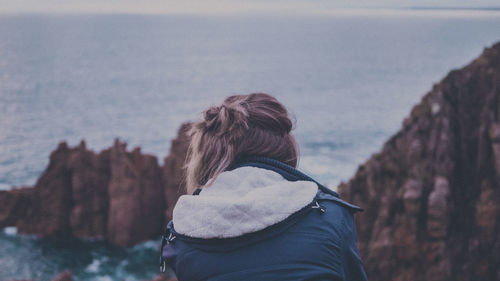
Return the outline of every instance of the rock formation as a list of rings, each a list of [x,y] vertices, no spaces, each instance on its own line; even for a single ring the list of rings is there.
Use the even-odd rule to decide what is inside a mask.
[[[481,56],[462,69],[452,71],[439,83],[432,88],[412,110],[410,116],[404,120],[401,130],[386,142],[381,152],[374,155],[364,164],[360,166],[352,179],[339,187],[342,198],[360,205],[366,210],[357,217],[359,248],[370,280],[431,280],[500,280],[500,73],[500,42],[490,48],[486,48]]]
[[[18,218],[26,217],[28,211],[32,203],[31,196],[33,189],[25,187],[23,188],[13,189],[8,191],[0,190],[0,228],[9,226],[16,225]]]
[[[163,195],[164,194],[160,168],[157,160],[155,156],[141,154],[140,149],[136,148],[131,153],[127,152],[124,145],[116,142],[110,153],[110,161],[111,175],[110,182],[108,186],[109,200],[109,205],[107,235],[108,240],[118,245],[130,246],[140,241],[148,240],[159,236],[165,220],[164,217],[165,201]]]
[[[108,204],[107,185],[109,181],[109,160],[109,152],[103,152],[97,155],[86,149],[84,141],[76,148],[71,149],[63,141],[51,155],[48,167],[37,181],[32,191],[32,201],[26,215],[20,218],[16,223],[19,232],[35,234],[43,236],[65,236],[74,235],[78,237],[103,237],[106,233],[106,229]]]
[[[186,134],[190,126],[190,123],[185,123],[180,127],[177,138],[172,141],[169,155],[165,158],[163,168],[162,166],[164,187],[165,193],[165,198],[167,206],[165,215],[168,221],[172,218],[173,209],[180,195],[184,194],[185,186],[185,176],[183,166],[189,143],[189,139]]]
[[[139,147],[130,152],[126,150],[126,144],[116,140],[113,146],[97,154],[87,149],[83,141],[76,148],[71,148],[64,142],[51,154],[49,164],[33,188],[23,188],[0,192],[0,227],[17,226],[19,232],[47,236],[67,237],[71,236],[84,238],[91,237],[106,239],[117,245],[130,246],[139,242],[156,238],[161,234],[162,229],[170,218],[173,206],[183,190],[182,179],[182,164],[187,148],[187,138],[185,133],[189,125],[184,124],[179,131],[179,137],[172,142],[171,154],[167,157],[163,168],[159,166],[155,156],[142,154]]]
[[[87,149],[83,141],[77,148],[69,148],[65,143],[61,143],[57,149],[51,154],[49,165],[33,188],[31,205],[27,215],[18,220],[16,224],[19,232],[36,234],[43,236],[65,236],[106,238],[111,242],[118,245],[129,246],[141,241],[147,240],[158,235],[164,222],[163,210],[165,205],[163,197],[163,185],[161,179],[161,170],[154,156],[141,154],[139,148],[127,153],[126,144],[116,141],[112,147],[97,154]]]

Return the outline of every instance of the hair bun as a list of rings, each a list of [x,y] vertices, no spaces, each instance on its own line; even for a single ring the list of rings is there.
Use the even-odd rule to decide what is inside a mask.
[[[208,109],[203,113],[205,129],[213,132],[217,135],[221,135],[234,130],[244,128],[248,128],[247,118],[248,116],[247,110],[241,104],[233,103],[225,103],[219,106],[213,106]]]
[[[203,121],[207,123],[208,126],[208,123],[214,122],[214,118],[215,120],[218,116],[220,111],[221,106],[217,106],[217,107],[214,106],[209,108],[203,112]]]
[[[294,137],[289,133],[292,127],[292,123],[288,115],[287,109],[275,98],[265,93],[254,93],[246,95],[235,95],[227,97],[220,106],[213,106],[206,109],[203,113],[203,119],[193,124],[187,133],[190,139],[185,165],[186,169],[186,188],[189,194],[197,188],[211,185],[220,173],[224,172],[237,158],[252,155],[269,157],[285,163],[294,167],[297,165],[298,149]]]

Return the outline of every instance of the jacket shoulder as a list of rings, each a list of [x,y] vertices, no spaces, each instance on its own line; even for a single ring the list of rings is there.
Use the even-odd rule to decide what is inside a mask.
[[[321,185],[318,189],[317,195],[316,196],[317,200],[326,200],[331,201],[345,208],[354,214],[355,213],[363,211],[363,209],[358,206],[345,201],[339,198],[338,194],[332,190],[326,187],[322,186]]]

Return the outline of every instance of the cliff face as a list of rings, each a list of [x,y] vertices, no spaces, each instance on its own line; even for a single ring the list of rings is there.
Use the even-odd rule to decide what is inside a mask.
[[[66,143],[61,143],[55,151],[51,153],[49,165],[38,180],[33,189],[32,196],[32,203],[26,217],[17,221],[17,227],[20,232],[37,234],[44,236],[53,235],[69,235],[71,232],[70,220],[73,203],[73,190],[72,186],[74,182],[91,181],[90,179],[80,179],[79,175],[84,174],[88,175],[91,169],[90,165],[85,165],[77,168],[82,170],[82,174],[78,171],[73,171],[71,163],[73,159],[77,158],[81,159],[94,157],[93,153],[86,151],[84,142],[78,147],[73,149],[69,149]],[[78,203],[78,197],[74,200]],[[94,188],[99,190],[99,187]]]
[[[136,148],[131,152],[126,151],[125,145],[116,142],[110,152],[110,161],[111,175],[110,182],[108,186],[109,200],[109,207],[107,231],[107,239],[116,244],[130,246],[140,241],[144,241],[158,236],[164,223],[164,216],[162,211],[165,207],[165,202],[163,196],[163,185],[161,177],[161,170],[155,156],[141,154],[140,149]]]
[[[185,133],[189,125],[184,123],[179,132],[179,137],[172,142],[171,156],[166,158],[164,167],[159,166],[155,156],[142,154],[139,147],[130,152],[126,150],[126,144],[116,140],[113,146],[97,154],[87,149],[84,142],[72,149],[64,142],[51,154],[49,164],[33,188],[24,188],[0,192],[0,227],[17,226],[19,232],[42,236],[79,237],[93,237],[105,239],[117,245],[127,246],[158,237],[166,223],[171,217],[171,211],[178,197],[183,192],[182,177],[182,166],[187,148],[187,138]]]
[[[500,280],[500,115],[500,42],[490,48],[486,49],[482,55],[464,68],[450,72],[442,81],[434,86],[412,110],[410,116],[404,120],[402,129],[385,143],[382,151],[372,156],[365,164],[361,165],[353,178],[347,183],[340,185],[339,190],[342,197],[362,206],[366,211],[357,216],[359,248],[370,280]]]
[[[165,205],[161,170],[154,156],[141,154],[139,148],[127,153],[126,145],[117,140],[113,146],[97,154],[87,149],[83,141],[78,147],[70,148],[63,142],[51,155],[48,166],[31,191],[30,206],[24,214],[20,214],[16,220],[11,220],[10,224],[16,225],[19,232],[35,234],[42,236],[65,236],[105,238],[116,245],[129,246],[141,241],[147,240],[158,235],[165,220],[163,212]]]
[[[16,225],[18,218],[25,217],[29,211],[31,207],[32,202],[31,198],[32,198],[33,189],[25,187],[23,188],[15,189],[7,191],[1,190],[0,193],[0,228]]]
[[[185,175],[183,167],[186,156],[189,143],[189,139],[186,134],[190,126],[190,123],[185,123],[180,127],[177,138],[172,141],[169,155],[165,158],[163,168],[162,166],[162,171],[165,194],[166,208],[165,215],[168,221],[172,218],[173,209],[180,195],[184,194],[185,188]]]

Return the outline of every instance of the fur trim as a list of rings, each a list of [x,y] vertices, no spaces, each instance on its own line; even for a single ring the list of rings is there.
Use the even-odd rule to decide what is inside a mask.
[[[199,195],[184,195],[180,197],[173,211],[173,222],[175,230],[181,234],[198,238],[225,238],[234,237],[264,229],[285,219],[311,202],[317,193],[318,187],[314,182],[306,181],[288,181],[278,173],[270,170],[254,167],[241,167],[231,171],[227,171],[220,174],[212,185],[203,188]]]

